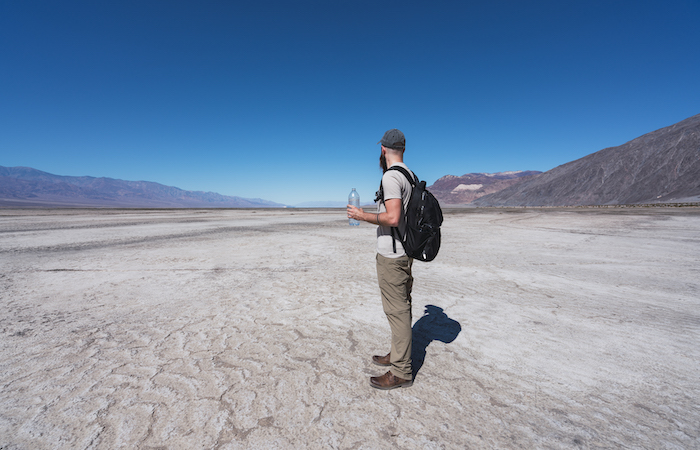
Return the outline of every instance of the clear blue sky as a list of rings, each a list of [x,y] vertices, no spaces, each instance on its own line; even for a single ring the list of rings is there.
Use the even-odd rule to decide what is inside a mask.
[[[632,1],[389,1],[375,0],[263,1],[64,1],[0,0],[0,165],[32,167],[60,175],[86,175],[152,181],[189,190],[200,190],[293,204],[306,201],[343,200],[355,186],[365,202],[373,196],[380,176],[377,143],[386,129],[397,127],[407,134],[406,163],[430,185],[442,175],[519,170],[546,170],[700,113],[700,0]]]

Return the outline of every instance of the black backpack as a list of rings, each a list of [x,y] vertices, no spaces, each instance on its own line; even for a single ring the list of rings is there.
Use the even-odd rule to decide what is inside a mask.
[[[412,175],[403,167],[395,165],[386,170],[399,170],[412,185],[412,192],[406,209],[403,213],[406,226],[405,236],[401,236],[398,227],[392,227],[392,236],[400,240],[408,256],[423,261],[432,261],[436,256],[439,250],[441,237],[440,228],[443,221],[443,216],[439,203],[431,193],[427,190],[425,181],[419,181],[417,177]],[[381,184],[375,200],[383,200],[383,188]],[[394,241],[394,253],[396,250]]]

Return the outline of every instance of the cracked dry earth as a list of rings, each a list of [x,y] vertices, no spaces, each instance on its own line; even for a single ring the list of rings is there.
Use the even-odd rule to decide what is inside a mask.
[[[341,210],[0,210],[0,449],[167,448],[320,448],[413,449],[436,448],[700,448],[700,213],[697,209],[657,210],[477,209],[446,212],[441,253],[433,263],[414,263],[414,360],[417,371],[414,386],[385,392],[370,388],[367,378],[384,372],[369,359],[389,349],[389,329],[381,308],[374,266],[374,226],[349,227]]]

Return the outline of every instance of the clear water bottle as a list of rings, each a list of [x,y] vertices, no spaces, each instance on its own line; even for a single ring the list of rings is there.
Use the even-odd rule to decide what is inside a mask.
[[[352,188],[352,190],[348,198],[348,204],[359,208],[360,204],[360,198],[355,188]],[[349,221],[349,225],[352,226],[359,226],[360,222],[358,220],[350,218]]]

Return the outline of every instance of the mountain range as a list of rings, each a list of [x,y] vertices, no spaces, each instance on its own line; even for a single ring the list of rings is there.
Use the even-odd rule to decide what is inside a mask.
[[[646,134],[620,146],[607,148],[545,172],[523,171],[492,173],[469,173],[461,176],[445,175],[428,188],[443,205],[500,206],[562,206],[700,202],[700,114],[670,126]],[[61,176],[26,167],[0,167],[0,207],[109,207],[132,208],[249,208],[286,207],[281,204],[265,200],[226,196],[211,192],[189,191],[148,181],[127,181],[109,178]],[[297,207],[343,207],[345,202],[306,202]]]
[[[77,177],[56,175],[26,167],[0,167],[0,207],[110,207],[133,208],[246,208],[283,207],[284,205],[261,199],[250,199],[232,196],[226,196],[211,192],[189,191],[148,181],[127,181],[102,177],[98,178],[86,176]]]
[[[440,178],[432,185],[428,187],[430,191],[439,201],[442,205],[466,205],[481,197],[501,190],[530,178],[543,172],[535,171],[512,171],[510,172],[488,173],[471,173],[460,176],[448,175]]]
[[[700,201],[700,114],[669,126],[646,134],[620,146],[607,148],[532,177],[522,178],[519,182],[499,191],[477,199],[472,203],[477,206],[559,206],[606,205],[694,202]]]

